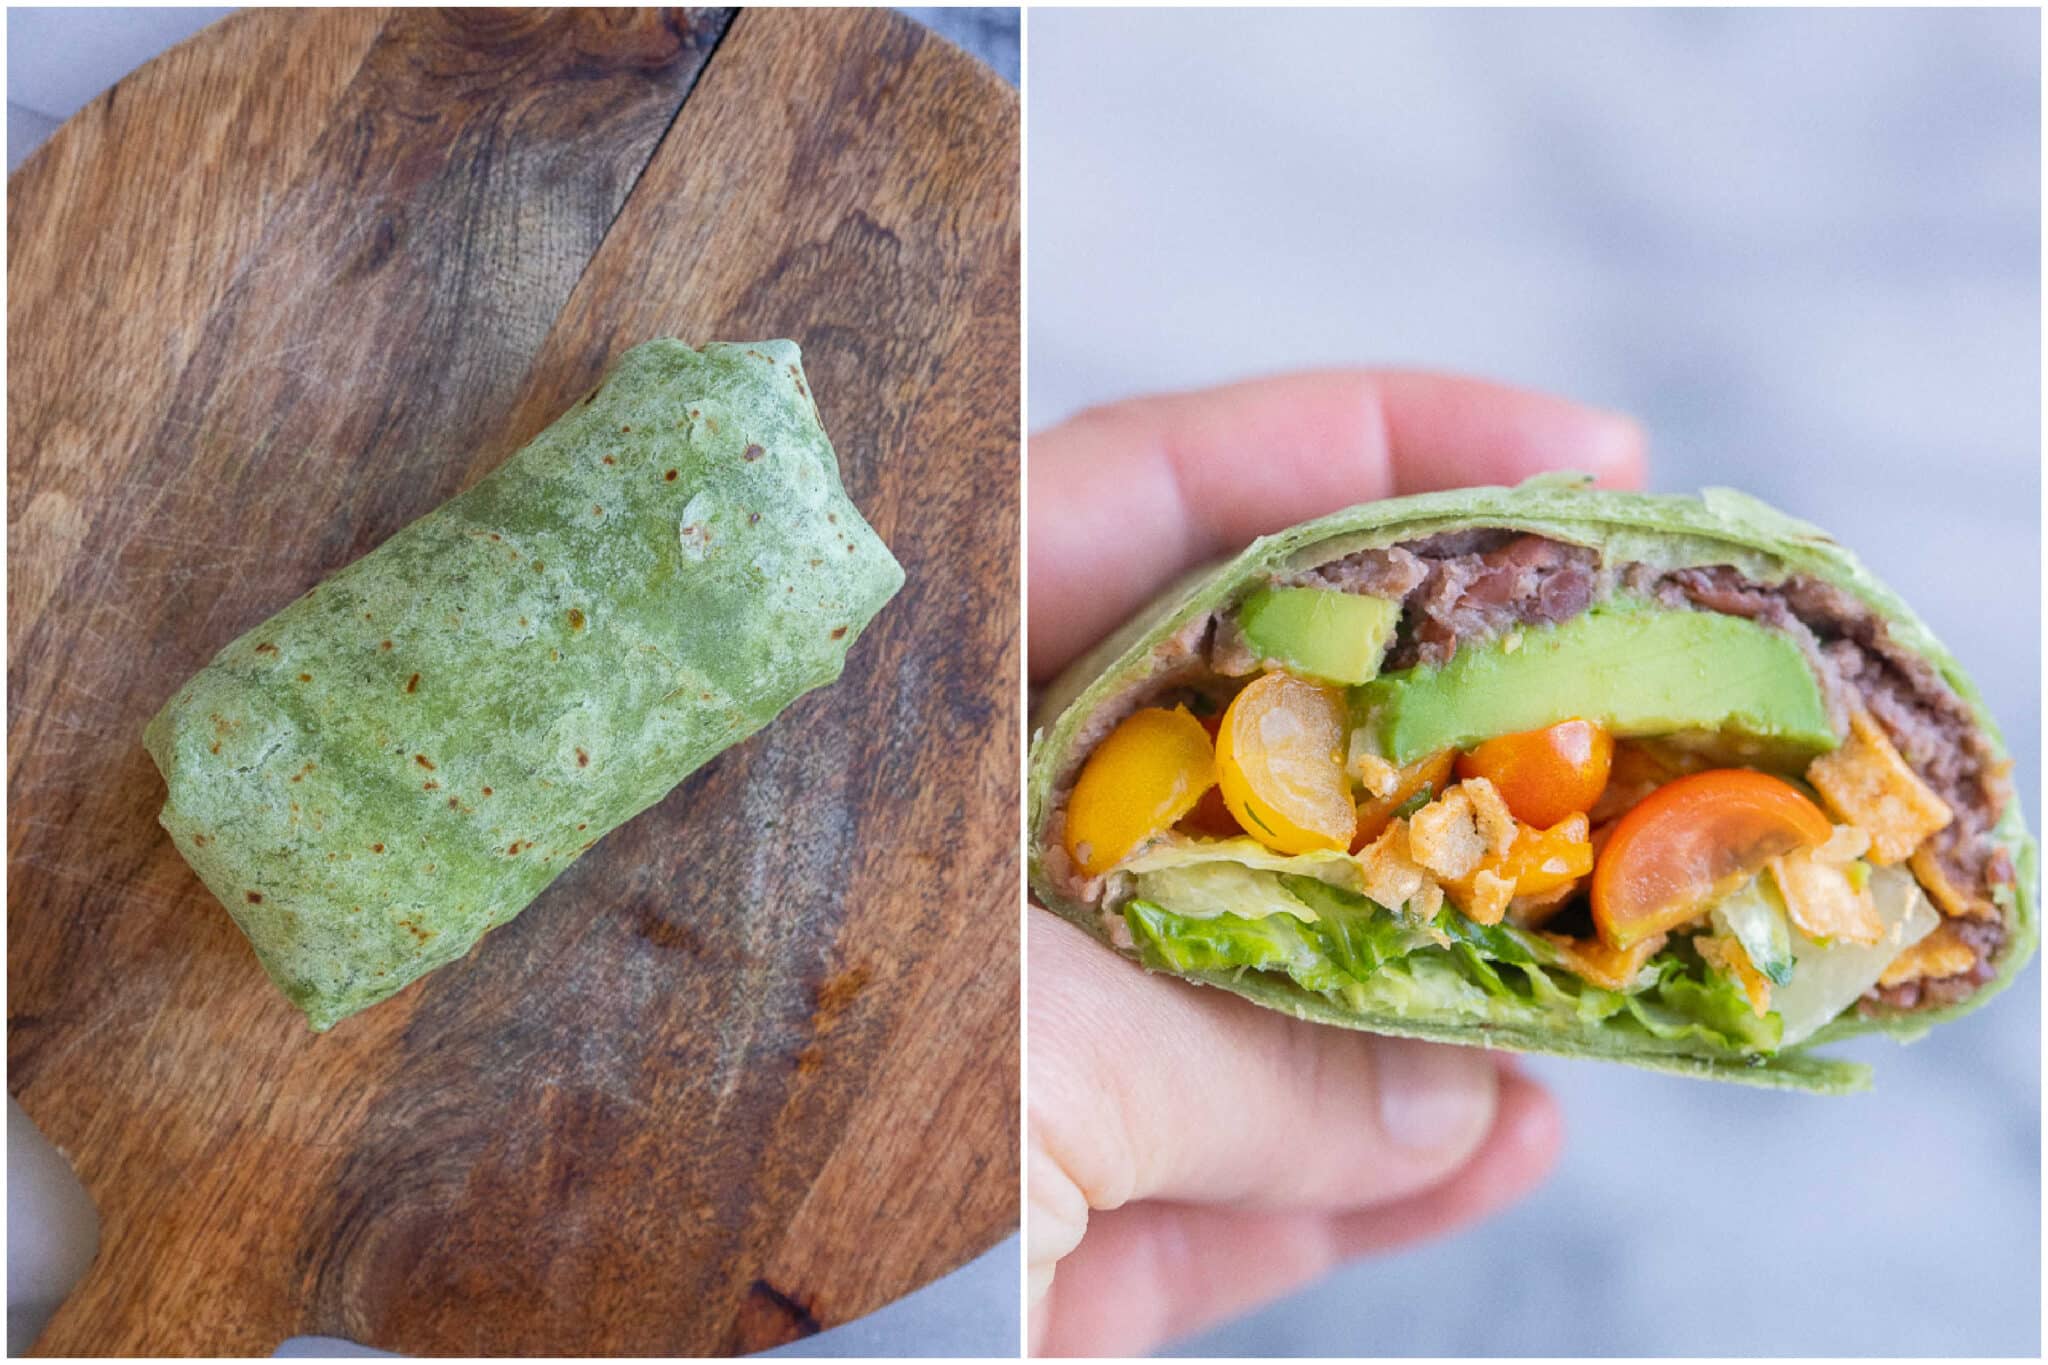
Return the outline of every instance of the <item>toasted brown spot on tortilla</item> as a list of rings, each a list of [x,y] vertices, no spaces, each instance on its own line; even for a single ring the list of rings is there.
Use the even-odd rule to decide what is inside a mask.
[[[263,895],[259,892],[255,890],[246,890],[245,895],[247,902],[251,904],[261,904],[264,899]]]
[[[277,648],[274,644],[267,642],[263,642],[254,647],[256,653],[278,653]]]
[[[423,790],[433,791],[439,788],[439,782],[430,779],[423,784]]]
[[[380,649],[384,651],[389,651],[393,649],[394,645],[392,640],[387,639],[380,642]]]
[[[222,746],[220,741],[216,740],[210,746],[210,751],[214,754],[219,754]]]
[[[585,616],[579,609],[571,607],[567,613],[567,618],[571,628],[577,630],[582,629],[585,623]]]
[[[578,767],[588,767],[590,761],[588,753],[580,747],[576,750],[577,758]]]
[[[616,460],[611,455],[607,455],[602,458],[602,463],[607,466],[616,466]]]
[[[298,675],[298,680],[303,683],[308,683],[312,681],[312,676],[308,673],[303,672]]]
[[[601,505],[593,504],[592,510],[594,515],[599,516],[603,516],[603,510]]]
[[[508,856],[517,856],[521,850],[523,844],[518,841],[514,841],[507,849]]]
[[[371,845],[371,850],[375,853],[381,854],[385,852],[385,846],[382,842]]]
[[[537,572],[542,572],[546,569],[543,561],[537,559],[531,562],[533,570]]]
[[[202,833],[194,833],[192,837],[192,841],[195,846],[204,847],[208,841],[206,836]]]
[[[486,786],[481,789],[481,796],[488,798],[493,794],[493,788]]]
[[[675,481],[679,476],[679,470],[671,468],[667,471],[664,477],[666,481]]]
[[[460,799],[456,796],[451,796],[448,803],[451,809],[460,809]]]
[[[416,692],[421,678],[421,674],[417,673],[411,675],[404,690],[409,694]]]
[[[749,524],[757,524],[760,519],[760,515],[757,511],[749,514]]]
[[[743,453],[744,460],[751,462],[759,459],[765,452],[763,447],[758,444],[750,443],[745,449]]]
[[[833,629],[830,633],[830,638],[837,640],[842,638],[848,633],[848,627],[842,625]]]

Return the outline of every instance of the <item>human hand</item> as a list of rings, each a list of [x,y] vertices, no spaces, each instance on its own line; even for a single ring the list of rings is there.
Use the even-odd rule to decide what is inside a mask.
[[[1302,1285],[1346,1258],[1442,1234],[1510,1203],[1541,1180],[1560,1145],[1560,1121],[1552,1098],[1502,1056],[1311,1025],[1237,998],[1134,971],[1050,913],[1030,914],[1027,1248],[1033,1352],[1056,1355],[1141,1353]],[[1583,469],[1611,486],[1638,486],[1645,470],[1642,432],[1629,419],[1478,381],[1410,372],[1336,371],[1294,375],[1099,408],[1032,439],[1030,453],[1030,670],[1044,682],[1188,567],[1237,549],[1254,537],[1359,501],[1425,489],[1515,481],[1549,469]]]

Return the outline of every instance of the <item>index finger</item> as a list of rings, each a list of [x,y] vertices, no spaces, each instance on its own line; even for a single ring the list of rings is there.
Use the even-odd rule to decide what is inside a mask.
[[[1610,487],[1640,486],[1645,472],[1644,437],[1633,419],[1556,398],[1477,380],[1422,372],[1353,369],[1295,374],[1190,393],[1144,398],[1088,411],[1031,439],[1029,461],[1030,645],[1032,678],[1047,679],[1186,569],[1231,551],[1258,536],[1354,503],[1409,492],[1485,483],[1510,483],[1549,470],[1581,469]]]

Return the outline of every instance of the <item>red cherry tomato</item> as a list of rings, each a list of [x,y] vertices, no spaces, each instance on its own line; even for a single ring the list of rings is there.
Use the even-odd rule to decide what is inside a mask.
[[[1775,857],[1828,840],[1833,825],[1820,808],[1785,781],[1750,769],[1717,769],[1683,777],[1657,789],[1615,822],[1595,865],[1591,889],[1591,912],[1599,938],[1611,948],[1626,949],[1650,936],[1666,932],[1702,914],[1714,900],[1733,891]]]
[[[1518,821],[1546,830],[1573,814],[1589,812],[1607,784],[1614,753],[1614,740],[1606,730],[1586,720],[1572,719],[1540,730],[1504,736],[1484,742],[1460,757],[1457,770],[1461,778],[1483,777],[1494,785]]]

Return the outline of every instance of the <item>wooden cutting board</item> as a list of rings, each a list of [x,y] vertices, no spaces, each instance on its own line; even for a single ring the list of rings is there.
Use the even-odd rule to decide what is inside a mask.
[[[9,1087],[76,1168],[102,1215],[97,1261],[38,1343],[45,1353],[264,1353],[290,1334],[327,1333],[409,1353],[677,1353],[753,1351],[869,1312],[992,1245],[1017,1221],[1017,98],[991,72],[888,11],[249,11],[132,74],[72,120],[9,181]],[[649,336],[797,339],[853,497],[907,568],[909,584],[853,651],[846,674],[616,834],[469,956],[323,1037],[310,1034],[154,821],[164,790],[138,738],[162,700],[227,641],[495,466],[592,384],[610,356]]]

